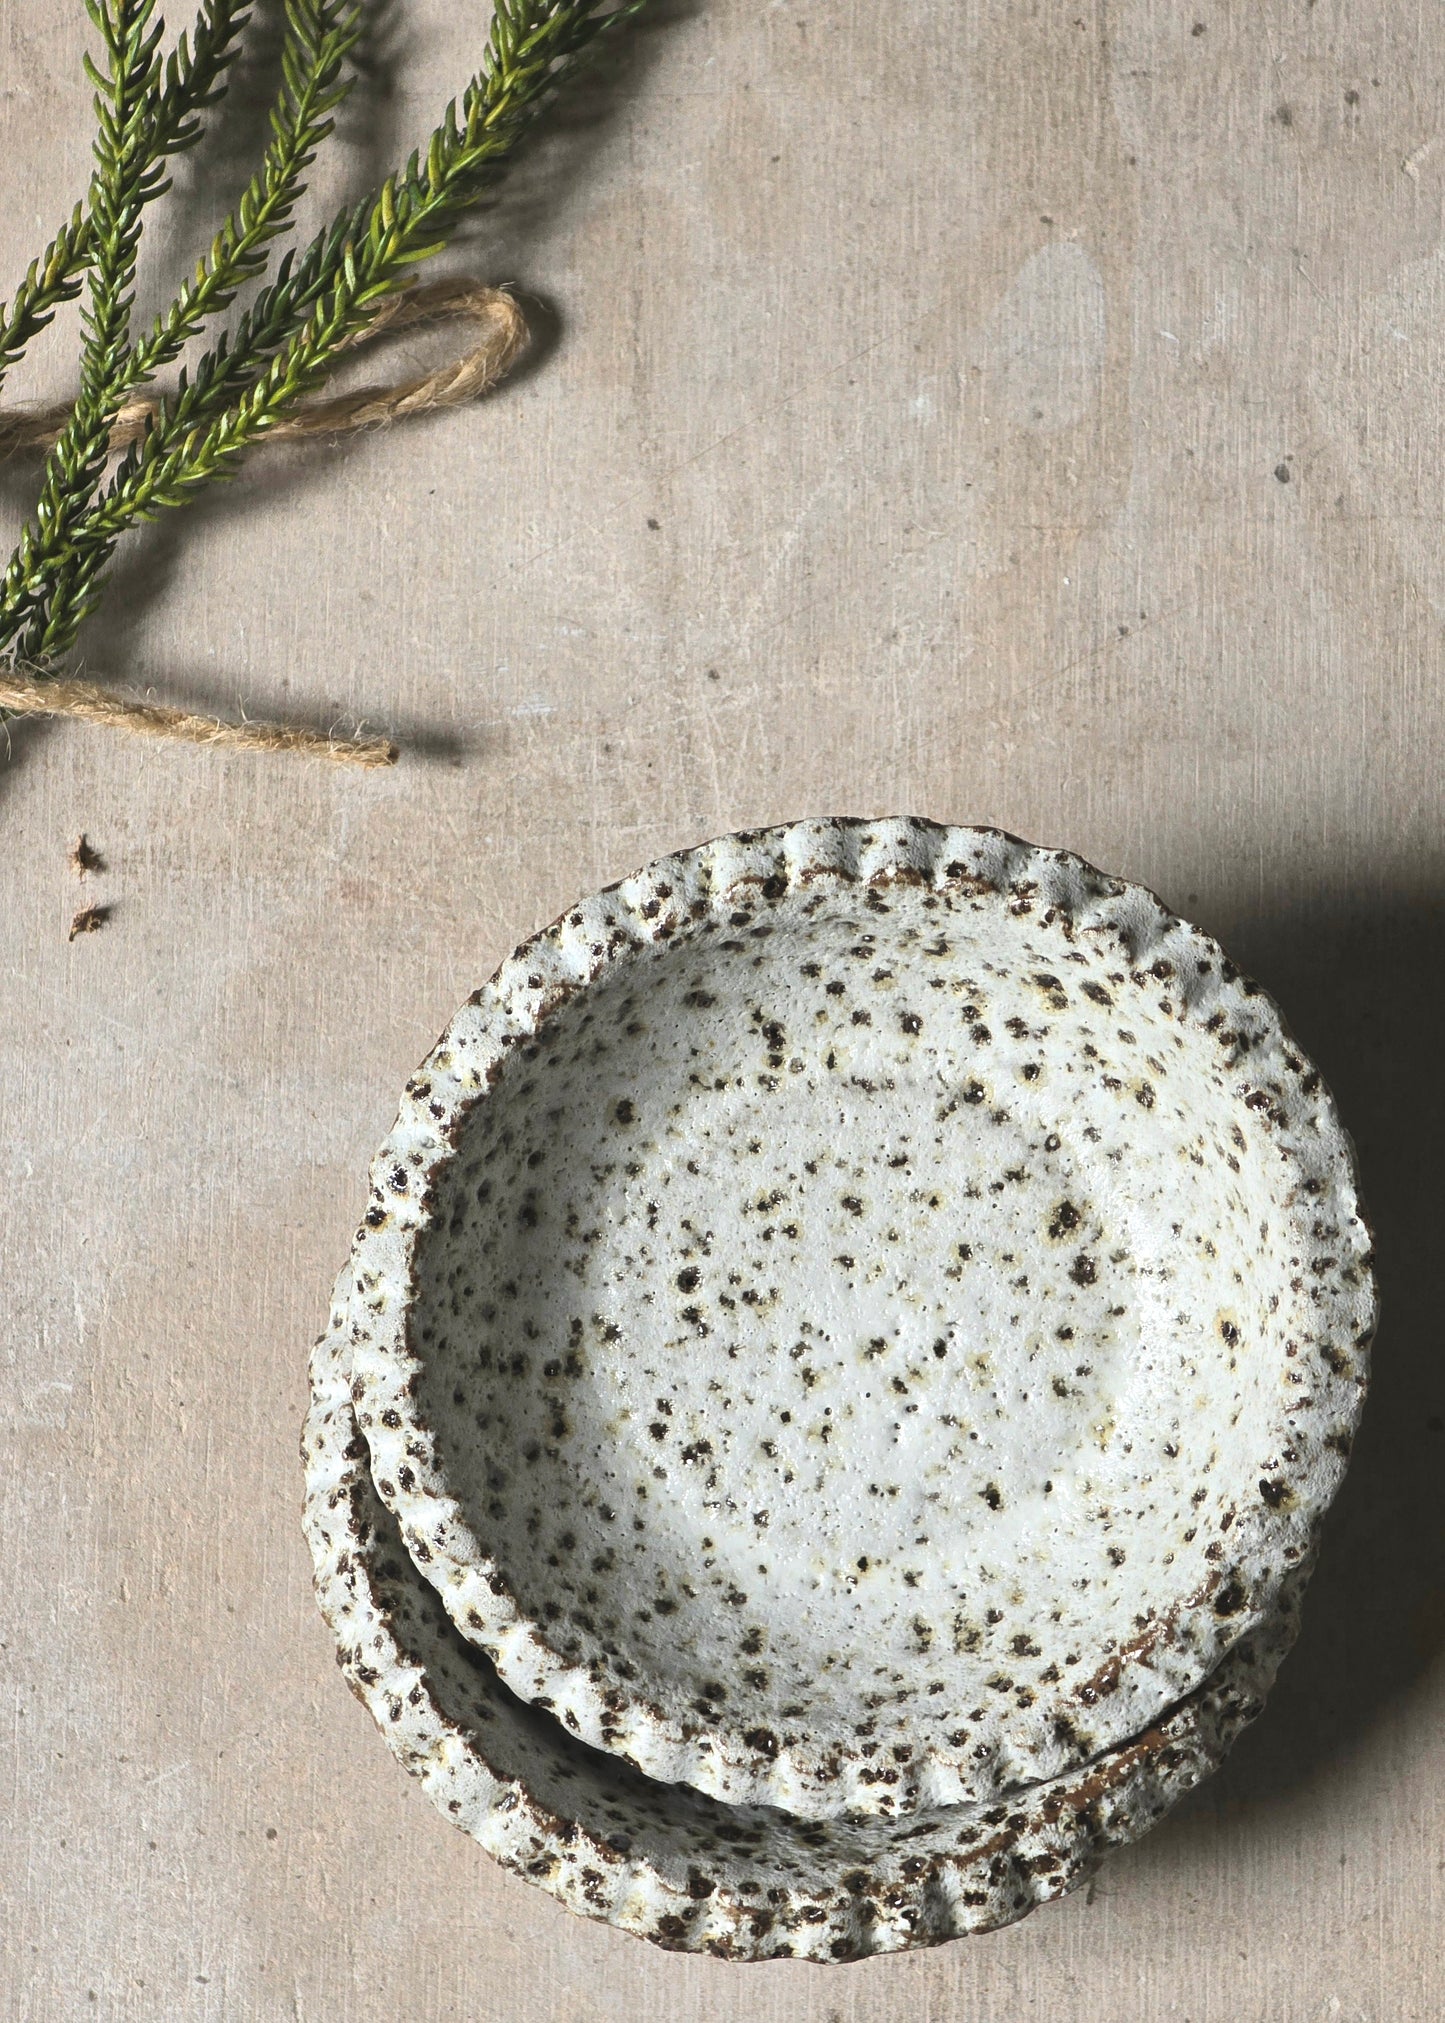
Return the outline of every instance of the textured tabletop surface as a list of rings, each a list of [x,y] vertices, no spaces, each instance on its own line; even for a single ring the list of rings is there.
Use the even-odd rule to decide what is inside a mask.
[[[4,1152],[0,1356],[0,2013],[12,2018],[487,2019],[487,2023],[1434,2023],[1445,2010],[1445,1371],[1440,1356],[1445,684],[1445,26],[1411,0],[685,0],[659,6],[448,258],[451,267],[523,289],[541,340],[527,369],[478,407],[340,447],[271,451],[225,494],[135,543],[84,643],[92,671],[189,706],[386,726],[405,748],[390,774],[158,746],[97,729],[15,726],[0,757],[0,1107]],[[1082,1893],[1003,1934],[838,1970],[676,1958],[580,1920],[496,1868],[410,1788],[335,1670],[298,1524],[305,1364],[403,1082],[458,1004],[522,935],[651,856],[735,827],[836,810],[993,822],[1142,880],[1212,931],[1277,993],[1358,1137],[1386,1308],[1366,1425],[1277,1698],[1219,1777]],[[89,128],[82,10],[69,0],[0,3],[1,288],[84,189]],[[323,194],[358,191],[424,131],[474,59],[486,9],[389,0]],[[258,141],[267,34],[203,168],[184,164],[141,281],[144,303],[199,249]],[[57,396],[72,383],[73,316],[27,362],[6,397]],[[0,468],[0,509],[18,525],[34,472]],[[112,908],[102,932],[66,941],[81,895]],[[84,830],[107,866],[80,886],[66,859]],[[391,353],[393,368],[436,355],[445,332]]]

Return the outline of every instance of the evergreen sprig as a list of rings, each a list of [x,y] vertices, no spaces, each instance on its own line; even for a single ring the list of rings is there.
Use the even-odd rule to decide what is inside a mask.
[[[91,243],[88,306],[84,309],[79,398],[49,458],[34,521],[24,532],[12,571],[25,572],[31,556],[53,548],[55,532],[93,497],[104,471],[128,345],[136,259],[144,210],[165,188],[164,160],[155,150],[154,120],[146,116],[164,69],[159,47],[164,24],[155,18],[155,0],[86,0],[105,47],[105,71],[87,57],[86,68],[96,88],[97,135],[94,145],[95,168],[88,209]],[[62,551],[57,560],[51,592],[62,599],[71,564]]]
[[[407,285],[416,264],[442,250],[465,211],[492,185],[539,113],[599,43],[646,3],[640,0],[497,0],[481,65],[460,99],[449,104],[428,143],[362,202],[346,207],[304,247],[285,250],[272,277],[165,399],[147,433],[110,469],[110,427],[125,401],[268,266],[272,242],[287,226],[352,75],[348,65],[360,28],[361,0],[287,0],[282,84],[264,160],[193,275],[139,343],[130,341],[132,286],[144,210],[165,188],[165,160],[200,137],[203,111],[221,96],[251,0],[209,0],[190,39],[163,63],[155,0],[86,0],[103,42],[105,65],[91,67],[97,90],[96,171],[88,204],[31,268],[0,331],[0,374],[89,270],[80,397],[48,464],[39,503],[0,584],[0,649],[50,667],[66,654],[100,597],[116,544],[137,523],[190,502],[206,485],[233,474],[246,454],[319,385],[390,294]]]
[[[206,0],[189,37],[184,31],[167,61],[164,85],[154,109],[154,149],[162,159],[183,152],[198,140],[202,131],[201,114],[223,94],[225,74],[238,52],[239,39],[251,16],[251,0]],[[43,254],[33,261],[10,303],[0,311],[0,383],[34,337],[51,322],[57,308],[80,293],[91,251],[91,217],[83,200],[53,237]]]

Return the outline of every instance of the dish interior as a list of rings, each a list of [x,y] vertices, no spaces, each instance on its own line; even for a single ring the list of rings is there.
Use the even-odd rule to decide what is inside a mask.
[[[1275,1423],[1300,1236],[1287,1209],[1293,1172],[1241,1101],[1217,1040],[1149,977],[1130,977],[1115,934],[1091,935],[960,893],[902,886],[800,894],[792,907],[736,911],[618,965],[555,1011],[465,1118],[416,1253],[409,1341],[421,1364],[418,1400],[451,1494],[551,1649],[619,1703],[645,1700],[703,1757],[796,1764],[794,1802],[805,1812],[984,1796],[1083,1759],[1138,1714],[1119,1682],[1122,1658],[1148,1667],[1183,1638],[1193,1679],[1213,1664],[1243,1599],[1220,1580],[1221,1538],[1264,1488],[1255,1428]]]

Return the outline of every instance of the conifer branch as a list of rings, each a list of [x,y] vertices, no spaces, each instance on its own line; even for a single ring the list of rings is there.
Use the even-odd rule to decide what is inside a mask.
[[[97,70],[97,170],[85,219],[31,268],[23,315],[33,329],[70,283],[66,261],[88,260],[91,277],[80,398],[48,463],[40,503],[0,584],[0,649],[43,668],[59,662],[99,600],[116,544],[135,524],[185,504],[226,476],[320,384],[419,263],[442,249],[464,213],[491,187],[540,113],[600,43],[640,10],[646,0],[496,0],[483,61],[461,98],[448,106],[430,140],[363,202],[346,207],[303,248],[286,250],[269,282],[160,404],[153,422],[106,479],[111,422],[127,395],[173,358],[207,319],[229,307],[242,284],[264,273],[272,241],[286,227],[348,81],[344,66],[359,31],[360,0],[289,0],[282,88],[264,161],[189,282],[139,343],[130,343],[131,292],[143,210],[164,188],[164,160],[198,135],[198,107],[218,96],[251,0],[210,0],[191,44],[162,66],[154,0],[86,0],[104,40],[108,70]]]
[[[164,86],[155,109],[153,144],[157,156],[167,158],[193,147],[203,130],[200,115],[223,95],[225,74],[238,53],[241,35],[250,19],[252,0],[205,0],[189,37],[184,32],[166,64]],[[80,293],[91,250],[91,217],[86,203],[80,202],[44,251],[31,265],[8,305],[0,308],[0,384],[35,336],[50,323],[57,309]]]

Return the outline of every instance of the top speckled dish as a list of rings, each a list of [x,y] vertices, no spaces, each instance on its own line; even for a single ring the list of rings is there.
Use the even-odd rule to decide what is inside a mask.
[[[508,1687],[656,1778],[814,1818],[983,1801],[1073,1768],[1141,1730],[1271,1612],[1339,1483],[1361,1402],[1375,1297],[1349,1146],[1327,1093],[1262,993],[1145,891],[992,831],[839,819],[726,839],[660,863],[578,907],[512,957],[460,1014],[416,1078],[374,1173],[348,1300],[353,1399],[380,1493],[461,1633],[485,1650]]]

